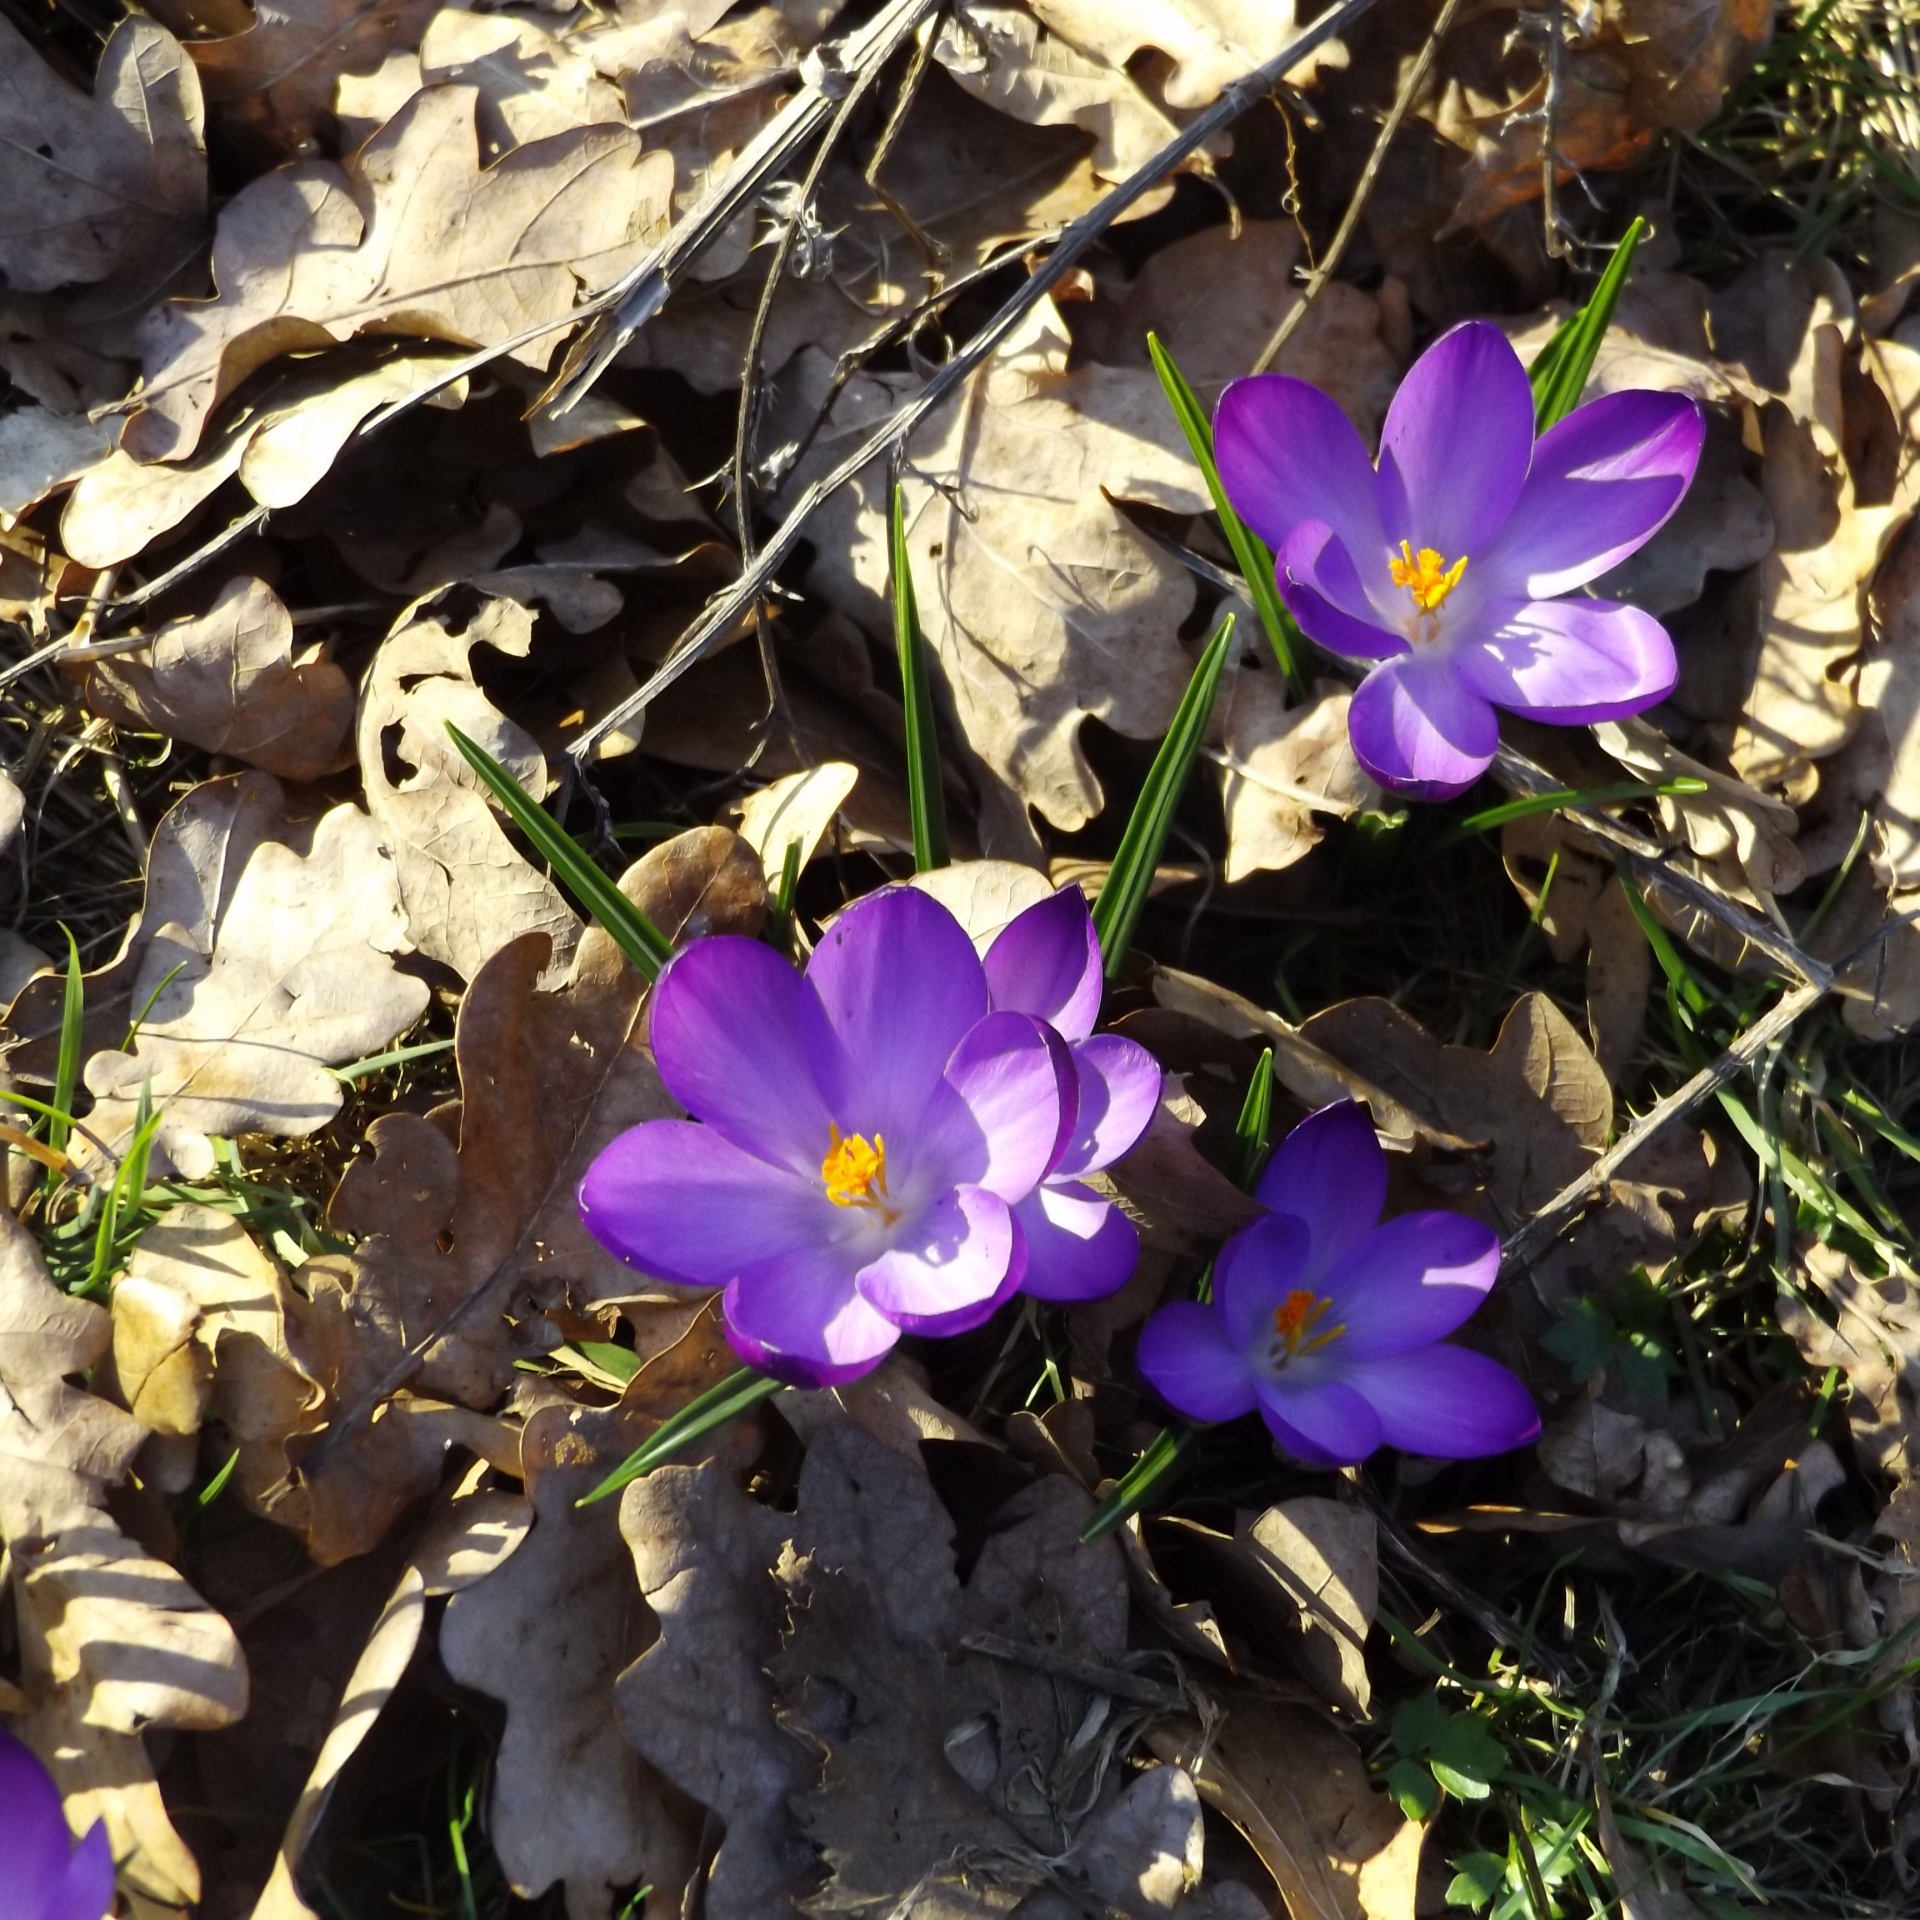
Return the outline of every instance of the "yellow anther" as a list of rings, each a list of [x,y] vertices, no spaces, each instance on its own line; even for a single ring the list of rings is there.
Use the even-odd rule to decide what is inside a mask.
[[[1447,566],[1443,554],[1431,548],[1422,548],[1416,556],[1407,540],[1401,540],[1401,557],[1389,557],[1390,574],[1394,584],[1408,590],[1417,608],[1424,613],[1438,609],[1460,581],[1468,564],[1466,555]]]
[[[1313,1331],[1333,1305],[1331,1298],[1317,1296],[1307,1289],[1293,1289],[1273,1314],[1277,1349],[1288,1360],[1325,1345],[1345,1331],[1344,1325],[1337,1325],[1317,1334]]]
[[[842,1136],[837,1126],[830,1123],[830,1147],[820,1166],[828,1198],[837,1206],[884,1208],[886,1189],[886,1161],[884,1140],[877,1132],[870,1144],[864,1135]]]

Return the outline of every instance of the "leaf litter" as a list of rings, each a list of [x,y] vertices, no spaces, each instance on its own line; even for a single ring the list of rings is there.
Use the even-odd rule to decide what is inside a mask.
[[[0,1270],[0,1711],[54,1773],[75,1830],[106,1820],[126,1915],[707,1915],[1341,1916],[1902,1912],[1917,1874],[1913,1027],[1920,1014],[1914,693],[1917,180],[1877,119],[1812,115],[1804,78],[1912,41],[1892,0],[1529,8],[1497,17],[1380,0],[1124,207],[1112,190],[1302,30],[1292,9],[1195,0],[1118,11],[1060,0],[922,8],[885,66],[842,63],[871,6],[630,0],[596,11],[172,0],[145,15],[0,21],[0,476],[8,1219]],[[611,1500],[577,1503],[732,1364],[715,1301],[618,1261],[580,1222],[574,1188],[617,1134],[678,1113],[652,1062],[648,981],[452,745],[449,722],[502,763],[673,947],[734,933],[806,954],[855,898],[909,875],[913,831],[887,520],[897,479],[956,866],[919,878],[981,945],[1051,890],[1124,871],[1123,825],[1219,615],[1239,623],[1130,955],[1108,955],[1107,1017],[1168,1075],[1142,1144],[1094,1183],[1141,1237],[1134,1279],[1091,1304],[1016,1302],[853,1383],[777,1393]],[[1311,649],[1291,683],[1146,352],[1152,330],[1207,404],[1260,363],[1323,388],[1371,444],[1417,345],[1471,315],[1538,355],[1636,209],[1654,222],[1591,368],[1590,396],[1652,386],[1700,400],[1708,450],[1681,514],[1598,586],[1668,625],[1681,672],[1667,701],[1587,730],[1511,726],[1495,779],[1447,809],[1409,807],[1365,776],[1349,743],[1350,676]],[[1508,1267],[1466,1339],[1521,1375],[1547,1418],[1538,1444],[1478,1466],[1385,1455],[1341,1476],[1280,1459],[1244,1424],[1213,1427],[1117,1538],[1078,1535],[1167,1420],[1132,1361],[1139,1326],[1247,1222],[1248,1091],[1271,1073],[1267,1134],[1351,1096],[1390,1150],[1387,1212],[1465,1211],[1504,1237]],[[1005,299],[1018,309],[977,372],[804,522],[802,552],[751,595],[730,587],[820,474],[919,396]],[[570,412],[540,404],[571,333],[603,295],[651,316]],[[708,595],[734,591],[716,646],[588,756],[567,751],[672,657]],[[1020,288],[1075,221],[1105,232],[1050,293]],[[1911,65],[1879,63],[1871,95],[1912,116]],[[811,149],[781,119],[801,86],[825,89]],[[1741,1051],[1796,977],[1811,1010]]]

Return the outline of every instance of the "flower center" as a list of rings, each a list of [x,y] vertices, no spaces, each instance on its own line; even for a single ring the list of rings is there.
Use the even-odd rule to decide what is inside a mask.
[[[830,1123],[830,1147],[820,1166],[828,1199],[837,1206],[863,1208],[879,1212],[889,1223],[898,1216],[888,1205],[886,1182],[886,1155],[883,1137],[876,1132],[871,1142],[861,1133],[843,1137],[836,1125]]]
[[[1448,566],[1441,552],[1423,547],[1416,556],[1407,540],[1402,539],[1399,557],[1389,557],[1390,574],[1395,585],[1406,589],[1420,613],[1432,613],[1438,609],[1458,584],[1468,564],[1468,558],[1464,555]]]
[[[1293,1289],[1274,1313],[1274,1341],[1271,1355],[1274,1366],[1283,1366],[1301,1355],[1327,1345],[1345,1331],[1344,1325],[1336,1325],[1318,1333],[1315,1329],[1333,1305],[1331,1297],[1317,1296],[1308,1289]]]

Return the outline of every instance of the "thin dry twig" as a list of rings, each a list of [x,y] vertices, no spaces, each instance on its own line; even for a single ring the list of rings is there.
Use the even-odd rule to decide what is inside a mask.
[[[792,552],[813,512],[861,471],[902,442],[1001,345],[1035,304],[1059,282],[1119,217],[1300,62],[1369,11],[1376,0],[1345,0],[1273,58],[1223,90],[1218,99],[1099,203],[1060,230],[1047,257],[972,339],[935,373],[921,392],[882,423],[842,462],[802,492],[767,545],[726,590],[714,597],[646,683],[583,732],[567,751],[582,766],[611,732],[633,729],[653,701],[700,660]],[[564,408],[586,391],[595,370],[610,357],[592,354],[581,360],[581,372],[556,383],[554,405]]]
[[[1269,370],[1339,265],[1365,211],[1390,147],[1425,80],[1462,0],[1447,0],[1400,88],[1366,162],[1339,227],[1323,257],[1314,266],[1300,300],[1282,320],[1249,371],[1257,375]]]

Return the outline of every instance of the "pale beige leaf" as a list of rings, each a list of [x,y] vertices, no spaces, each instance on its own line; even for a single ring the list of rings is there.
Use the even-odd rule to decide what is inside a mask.
[[[475,683],[469,654],[477,643],[523,658],[532,646],[532,615],[513,601],[490,601],[462,633],[453,633],[440,618],[424,618],[387,636],[368,671],[361,702],[357,744],[368,804],[392,852],[412,943],[470,980],[489,956],[526,931],[544,932],[553,941],[556,976],[579,938],[579,921],[551,881],[532,867],[510,845],[481,783],[445,732],[450,721],[504,764],[537,800],[549,788],[544,756],[534,741],[493,707]]]
[[[148,647],[100,660],[89,671],[86,699],[95,712],[123,726],[162,732],[292,781],[315,779],[331,768],[353,717],[354,692],[344,672],[329,660],[295,660],[293,621],[275,592],[261,580],[242,577],[229,582],[208,612],[161,628]]]
[[[1357,1506],[1306,1495],[1267,1509],[1242,1528],[1244,1544],[1262,1568],[1292,1596],[1300,1614],[1298,1644],[1291,1651],[1321,1695],[1361,1720],[1370,1716],[1371,1689],[1363,1650],[1378,1601],[1378,1529],[1372,1516]]]
[[[493,344],[569,314],[579,293],[610,283],[656,237],[665,217],[672,163],[663,155],[641,153],[639,137],[623,127],[586,128],[522,146],[483,172],[479,165],[473,88],[441,87],[424,90],[340,169],[315,160],[260,176],[227,203],[220,216],[214,251],[215,298],[159,306],[141,324],[145,407],[128,423],[124,445],[141,459],[179,458],[193,451],[212,407],[247,375],[281,353],[318,347],[367,331],[398,332],[474,346]],[[557,329],[515,350],[525,364],[543,368],[557,340]]]
[[[787,775],[749,796],[740,806],[740,835],[756,852],[767,875],[780,876],[789,846],[798,844],[798,867],[803,870],[814,857],[858,779],[858,769],[848,762],[830,761],[813,768]]]
[[[107,459],[119,437],[118,420],[91,421],[83,415],[56,413],[43,406],[24,405],[0,418],[0,531],[9,530],[27,509]]]
[[[957,919],[982,953],[997,933],[1021,913],[1049,897],[1053,890],[1045,873],[1031,866],[1004,860],[968,860],[914,875],[910,884],[933,897]]]
[[[253,1920],[319,1920],[296,1891],[298,1867],[323,1818],[340,1774],[378,1720],[411,1663],[424,1626],[428,1599],[453,1593],[498,1571],[518,1549],[534,1519],[529,1503],[515,1495],[481,1491],[452,1500],[411,1555],[344,1688],[334,1719],[286,1830],[268,1884],[253,1910]]]
[[[440,1627],[439,1652],[452,1677],[503,1702],[508,1720],[494,1760],[488,1833],[506,1876],[517,1892],[532,1899],[562,1881],[573,1914],[604,1915],[613,1909],[615,1890],[644,1880],[673,1905],[694,1864],[698,1839],[663,1801],[661,1781],[624,1739],[615,1706],[614,1682],[651,1636],[652,1622],[636,1588],[613,1502],[575,1506],[607,1470],[600,1464],[571,1464],[580,1447],[571,1427],[584,1410],[558,1406],[537,1413],[528,1424],[524,1450],[536,1525],[505,1567],[452,1597]]]
[[[0,283],[28,293],[102,280],[111,274],[170,276],[190,256],[200,237],[207,203],[200,86],[184,50],[161,25],[137,15],[121,20],[107,41],[90,96],[59,76],[10,21],[0,17]]]
[[[1378,790],[1354,757],[1347,731],[1351,690],[1332,681],[1318,681],[1306,703],[1288,707],[1285,682],[1269,654],[1255,666],[1238,666],[1222,680],[1209,731],[1214,744],[1203,750],[1220,768],[1228,837],[1224,877],[1229,885],[1259,871],[1283,870],[1308,854],[1323,836],[1315,813],[1347,818],[1377,802]],[[1249,627],[1247,644],[1266,652],[1265,637],[1251,630],[1254,616],[1242,610]]]
[[[289,817],[280,785],[264,774],[246,774],[197,787],[170,814],[172,840],[219,889],[213,900],[178,899],[166,873],[150,869],[147,912],[137,940],[130,992],[145,1015],[132,1050],[96,1052],[85,1064],[85,1082],[97,1099],[88,1127],[110,1147],[130,1136],[143,1086],[162,1115],[153,1161],[203,1178],[214,1167],[209,1135],[258,1131],[298,1138],[324,1124],[341,1105],[342,1087],[329,1068],[375,1052],[418,1019],[428,1000],[425,983],[396,973],[391,957],[404,941],[404,924],[393,866],[368,815],[345,803],[314,819]]]
[[[310,140],[329,105],[339,76],[369,71],[392,46],[413,45],[439,0],[393,0],[373,8],[359,0],[256,0],[251,27],[218,39],[196,41],[191,48],[209,101],[219,108],[222,124],[241,133],[252,152],[270,158],[296,153]]]
[[[1065,332],[1052,305],[1044,301],[998,355],[909,444],[903,501],[919,611],[969,744],[1014,803],[1013,832],[1031,806],[1060,828],[1075,830],[1100,809],[1101,791],[1077,739],[1088,716],[1134,738],[1162,733],[1190,676],[1191,660],[1174,635],[1194,600],[1190,577],[1130,526],[1100,491],[1109,484],[1160,506],[1196,512],[1207,496],[1152,374],[1090,365],[1068,371]],[[810,577],[815,588],[880,634],[888,631],[885,475],[875,471],[834,497],[812,524],[821,550]],[[910,390],[901,380],[864,377],[852,381],[811,459],[838,459],[845,439]]]
[[[1168,104],[1181,110],[1209,105],[1226,86],[1280,54],[1304,30],[1291,0],[1136,0],[1120,9],[1098,0],[1031,0],[1033,13],[1062,39],[1122,71],[1145,48],[1166,54],[1173,64],[1164,89]],[[1319,72],[1347,65],[1345,46],[1335,40],[1287,71],[1288,82],[1302,86]]]

